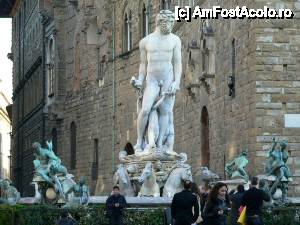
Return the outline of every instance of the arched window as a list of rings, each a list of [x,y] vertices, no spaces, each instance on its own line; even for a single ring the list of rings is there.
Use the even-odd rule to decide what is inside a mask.
[[[55,57],[55,50],[54,39],[52,38],[50,38],[48,43],[47,52],[47,64],[46,62],[47,68],[47,91],[48,97],[52,97],[54,96],[55,78]]]
[[[232,63],[231,67],[232,71],[232,76],[235,76],[235,72],[236,58],[236,42],[234,38],[232,41],[231,59],[231,65]]]
[[[87,44],[96,44],[98,43],[99,33],[99,29],[97,23],[97,19],[95,18],[90,21],[86,32],[87,32]]]
[[[127,50],[128,42],[127,44],[128,38],[127,39],[128,33],[128,25],[127,27],[128,16],[126,12],[124,18],[123,31],[124,29],[123,36],[124,34],[123,39],[123,51],[126,52]]]
[[[206,39],[203,39],[203,43],[202,58],[202,66],[203,70],[206,74],[208,73],[209,57],[209,53],[206,43]]]
[[[236,77],[235,79],[236,69],[236,43],[235,39],[232,40],[231,53],[231,76],[230,74],[228,83],[229,91],[229,96],[234,97],[235,97],[236,93],[235,87]]]
[[[74,122],[72,122],[70,126],[70,154],[71,152],[70,157],[70,167],[71,169],[75,169],[76,167],[76,126]]]
[[[203,24],[203,29],[202,48],[202,67],[204,72],[209,75],[214,75],[215,73],[215,40],[213,30],[211,26],[208,21],[209,20],[205,20]]]
[[[132,17],[131,12],[130,10],[129,13],[125,13],[124,20],[124,39],[123,44],[124,42],[123,48],[124,46],[124,52],[130,51],[132,48],[132,28],[131,21]]]
[[[205,106],[202,108],[201,117],[201,166],[205,166],[209,168],[210,155],[209,142],[209,117],[208,112],[206,107]]]
[[[57,155],[57,132],[56,128],[53,128],[52,131],[51,136],[52,134],[52,145],[53,149],[52,147],[54,153]]]
[[[99,143],[98,139],[94,139],[94,150],[93,154],[92,171],[92,176],[91,176],[94,181],[98,179],[99,162]]]
[[[170,0],[161,0],[161,9],[169,9],[169,11],[172,7],[172,1]]]
[[[195,0],[189,0],[189,5],[190,7],[194,7],[195,5]]]
[[[148,35],[149,33],[149,26],[148,28],[149,22],[149,16],[147,8],[145,4],[143,4],[141,15],[141,25],[142,27],[141,32],[141,36],[144,37]]]
[[[194,7],[195,5],[195,0],[175,0],[176,5],[182,8],[182,7],[187,6]],[[163,1],[167,1],[168,0],[161,0]],[[168,1],[170,2],[172,1],[170,0]]]
[[[24,19],[23,20],[25,23],[27,16],[27,12],[26,1],[24,1],[23,6],[24,9],[23,16]]]

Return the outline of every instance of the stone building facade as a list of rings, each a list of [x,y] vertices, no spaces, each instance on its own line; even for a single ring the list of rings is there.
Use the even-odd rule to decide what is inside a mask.
[[[163,8],[173,9],[174,5],[198,5],[204,8],[210,8],[215,5],[219,5],[223,8],[234,8],[238,5],[246,5],[250,8],[261,8],[265,5],[275,8],[291,8],[296,16],[289,20],[237,20],[213,19],[176,22],[173,32],[182,39],[183,72],[180,91],[177,95],[174,109],[175,139],[175,152],[188,152],[188,160],[194,170],[200,166],[208,166],[225,179],[224,165],[244,148],[248,148],[250,161],[249,170],[251,174],[258,174],[263,172],[264,163],[273,137],[289,140],[289,162],[294,178],[292,194],[299,195],[300,157],[300,126],[290,127],[288,121],[290,114],[296,114],[295,118],[299,117],[300,107],[300,80],[298,72],[300,68],[300,2],[295,0],[275,1],[270,2],[259,0],[243,1],[233,0],[223,1],[131,0],[100,1],[88,0],[32,0],[38,7],[33,7],[25,25],[13,27],[14,85],[13,126],[14,160],[14,179],[18,187],[24,186],[23,195],[29,193],[27,181],[18,181],[19,174],[27,174],[31,166],[32,154],[31,143],[35,140],[53,139],[59,156],[75,176],[86,175],[91,185],[92,194],[108,194],[112,184],[112,176],[118,161],[118,153],[128,143],[136,144],[136,94],[129,84],[130,78],[138,73],[139,63],[138,43],[141,38],[155,29],[155,15]],[[16,1],[12,14],[14,21],[21,21],[24,4],[31,1]],[[34,21],[40,19],[32,38],[33,44],[29,45],[30,33],[35,27]],[[227,84],[234,80],[234,88],[230,89]]]
[[[11,132],[11,124],[9,112],[9,106],[11,105],[11,101],[3,86],[3,82],[4,81],[0,80],[0,176],[2,179],[5,178],[9,178],[10,176],[10,161],[11,151],[10,153],[11,147],[11,140],[10,136]]]
[[[12,119],[12,166],[12,172],[11,177],[14,183],[22,193],[30,193],[32,187],[29,184],[32,179],[33,171],[33,152],[31,146],[32,142],[42,139],[44,135],[43,130],[44,130],[45,122],[43,111],[43,105],[44,97],[43,86],[44,82],[43,75],[44,66],[43,61],[43,33],[42,26],[39,14],[39,2],[34,0],[28,1],[10,1],[13,3],[10,14],[13,18],[12,27],[12,49],[9,58],[13,60],[13,96]]]

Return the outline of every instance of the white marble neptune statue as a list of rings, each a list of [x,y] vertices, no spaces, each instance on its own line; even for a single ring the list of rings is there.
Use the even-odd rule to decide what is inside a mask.
[[[131,84],[140,92],[140,107],[138,107],[137,132],[137,142],[135,146],[135,153],[139,154],[149,153],[156,149],[171,154],[177,154],[173,152],[174,138],[173,110],[175,99],[175,94],[179,89],[182,70],[181,55],[181,42],[180,38],[171,32],[175,23],[173,11],[163,10],[156,16],[156,27],[155,31],[144,38],[139,42],[140,54],[140,64],[138,78],[132,77]],[[145,84],[143,89],[143,83],[145,79]]]

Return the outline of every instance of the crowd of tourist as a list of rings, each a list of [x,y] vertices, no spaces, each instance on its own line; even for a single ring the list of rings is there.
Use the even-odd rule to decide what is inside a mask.
[[[270,201],[270,197],[269,194],[258,188],[259,180],[257,177],[252,177],[249,190],[245,191],[243,185],[238,185],[236,189],[231,191],[228,194],[228,188],[225,183],[219,182],[211,187],[198,186],[190,181],[185,181],[184,186],[184,190],[174,196],[171,207],[173,221],[173,225],[238,225],[238,219],[245,206],[246,213],[245,216],[245,224],[250,225],[262,225],[262,221],[260,217],[262,205],[264,201]],[[194,195],[194,198],[189,196]]]
[[[270,201],[270,197],[269,194],[258,188],[259,180],[257,177],[252,177],[249,190],[245,191],[243,185],[238,185],[236,189],[229,192],[226,183],[219,182],[212,186],[200,186],[188,180],[184,181],[184,190],[174,195],[171,206],[172,225],[238,225],[238,220],[242,211],[246,207],[246,225],[263,225],[260,217],[262,205],[264,201]],[[110,225],[123,225],[123,210],[127,205],[125,197],[120,194],[119,186],[114,186],[113,191],[106,201],[107,215]],[[63,211],[60,220],[56,223],[59,225],[75,225],[76,223],[74,219],[65,211]]]

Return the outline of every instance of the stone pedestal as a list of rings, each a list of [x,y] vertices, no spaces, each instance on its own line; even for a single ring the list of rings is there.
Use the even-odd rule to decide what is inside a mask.
[[[166,152],[152,151],[142,154],[135,154],[127,155],[127,152],[121,151],[119,154],[119,159],[121,163],[118,168],[114,176],[114,180],[115,184],[119,184],[120,188],[124,190],[125,196],[159,196],[165,196],[170,192],[171,196],[179,190],[183,190],[183,180],[192,180],[191,167],[185,163],[187,160],[187,155],[183,153],[178,154],[174,152]],[[150,190],[154,191],[155,188],[155,193],[149,193],[144,190]],[[134,193],[131,192],[133,188]],[[166,192],[167,189],[169,192]]]

